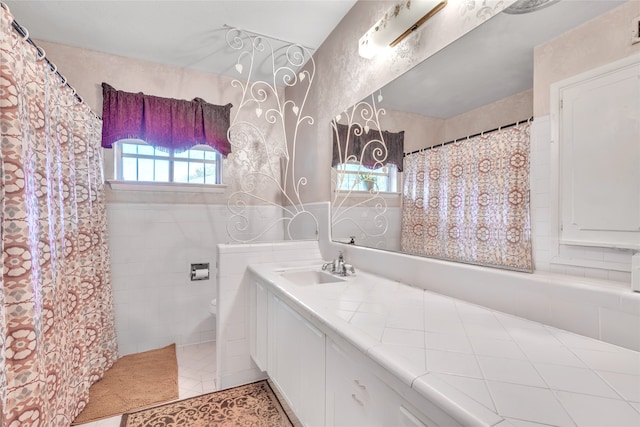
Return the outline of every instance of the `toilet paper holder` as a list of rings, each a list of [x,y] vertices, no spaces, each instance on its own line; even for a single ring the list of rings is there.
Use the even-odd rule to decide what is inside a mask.
[[[209,263],[197,263],[195,264],[191,264],[190,275],[191,281],[205,280],[209,280]]]

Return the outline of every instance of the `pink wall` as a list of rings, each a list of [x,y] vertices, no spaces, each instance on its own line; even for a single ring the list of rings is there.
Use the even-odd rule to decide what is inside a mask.
[[[534,51],[534,111],[536,117],[548,115],[550,111],[550,87],[552,83],[559,81],[597,67],[640,52],[640,43],[631,45],[632,25],[632,18],[640,16],[640,1],[631,0],[623,5],[560,36],[555,39],[536,47]]]
[[[404,152],[410,152],[425,147],[438,144],[445,141],[445,120],[412,113],[391,110],[387,110],[385,115],[381,117],[380,122],[382,129],[392,132],[405,131]]]
[[[533,113],[533,88],[491,103],[459,115],[446,119],[424,116],[417,114],[391,110],[386,110],[386,114],[381,116],[380,123],[383,129],[393,132],[405,131],[404,152],[411,152],[419,149],[436,145],[444,142],[478,133],[483,131],[519,121],[531,117]]]
[[[143,92],[147,94],[165,97],[188,99],[200,97],[211,103],[225,104],[236,99],[236,91],[232,90],[230,78],[223,76],[130,58],[38,40],[35,42],[45,49],[48,57],[52,58],[60,71],[76,89],[93,111],[100,115],[102,110],[102,95],[101,82],[107,82],[117,89],[132,92]]]
[[[445,124],[445,141],[467,137],[465,136],[476,134],[489,129],[494,129],[504,125],[527,119],[533,115],[533,88],[497,101],[448,119]]]
[[[48,57],[52,59],[60,71],[68,80],[93,111],[100,116],[102,111],[102,92],[101,83],[105,81],[117,89],[132,92],[141,92],[151,95],[181,99],[204,98],[207,102],[222,105],[232,102],[232,118],[240,101],[240,90],[231,86],[231,78],[219,75],[140,60],[38,40],[37,44],[45,49]],[[223,169],[224,174],[223,181],[228,186],[226,190],[218,194],[208,193],[167,192],[161,193],[146,191],[107,191],[108,201],[130,203],[138,202],[153,203],[213,203],[226,204],[229,194],[238,189],[239,183],[246,175],[247,165],[237,156],[230,155],[224,162]],[[106,180],[113,179],[114,169],[112,150],[104,150]],[[263,124],[262,130],[270,139],[273,144],[282,144],[283,136]],[[280,192],[269,189],[262,195],[275,200],[280,200]]]

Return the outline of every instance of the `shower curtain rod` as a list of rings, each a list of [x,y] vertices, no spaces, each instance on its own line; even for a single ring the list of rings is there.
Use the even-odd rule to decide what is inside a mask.
[[[248,33],[258,37],[265,38],[277,41],[284,43],[288,45],[296,45],[305,49],[309,51],[315,51],[316,48],[309,47],[304,45],[286,40],[261,33],[237,27],[232,26],[227,24],[223,24],[223,28],[227,30],[236,30],[242,32]]]
[[[515,126],[519,124],[527,122],[531,122],[534,120],[533,116],[527,119],[518,121],[507,125],[501,126],[497,128],[485,131],[464,137],[456,139],[432,146],[424,148],[403,154],[403,158],[404,157],[424,151],[431,149],[440,147],[460,141],[467,139],[501,130],[507,128]]]
[[[50,60],[46,57],[46,53],[44,49],[36,45],[36,43],[29,37],[29,33],[27,29],[19,24],[14,18],[11,23],[11,24],[14,29],[23,39],[25,41],[36,49],[36,53],[41,59],[45,61],[52,71],[60,78],[64,85],[71,89],[75,98],[82,104],[86,104],[90,111],[96,118],[101,119],[101,117],[94,112],[90,108],[79,95],[74,88],[70,85],[65,77],[57,70],[57,66]],[[0,2],[0,6],[10,14],[10,9],[4,2]]]

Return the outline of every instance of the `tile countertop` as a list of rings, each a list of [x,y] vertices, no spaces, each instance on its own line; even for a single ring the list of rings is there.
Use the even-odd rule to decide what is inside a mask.
[[[283,270],[310,269],[308,261],[304,266],[283,263],[249,265],[251,271],[273,286],[272,291],[299,308],[311,321],[346,340],[407,385],[466,424],[512,426],[550,425],[555,426],[640,426],[640,353],[600,341],[375,276],[360,270],[344,282],[305,286],[296,285],[280,275]],[[320,261],[312,269],[319,270]]]

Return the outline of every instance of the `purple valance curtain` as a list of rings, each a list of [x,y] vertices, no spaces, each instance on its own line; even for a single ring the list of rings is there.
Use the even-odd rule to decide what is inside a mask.
[[[158,97],[137,93],[131,93],[117,90],[103,82],[103,114],[102,147],[112,148],[113,143],[122,139],[140,139],[160,149],[172,149],[178,151],[184,151],[198,144],[205,144],[215,149],[225,157],[232,151],[227,135],[230,124],[230,111],[232,104],[221,106],[208,103],[198,97],[192,101]]]
[[[382,131],[371,129],[367,132],[358,124],[354,124],[350,126],[339,124],[335,124],[333,138],[333,149],[332,166],[352,160],[360,161],[363,166],[372,169],[378,168],[389,164],[393,164],[397,166],[398,171],[403,171],[404,131],[396,132]]]

